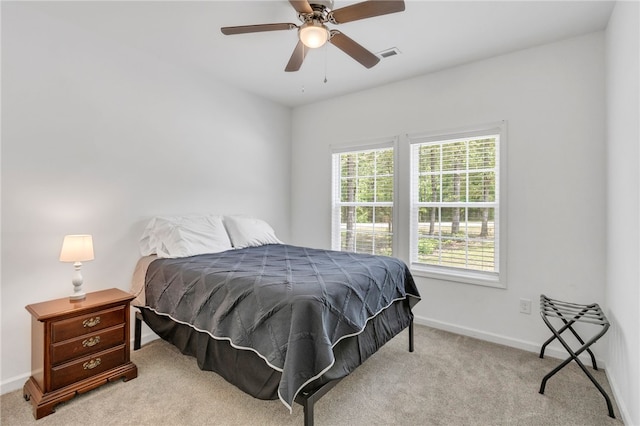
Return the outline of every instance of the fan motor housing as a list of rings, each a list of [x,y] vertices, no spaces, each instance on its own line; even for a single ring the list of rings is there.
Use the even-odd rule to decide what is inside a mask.
[[[312,22],[313,21],[321,23],[326,23],[331,20],[330,13],[332,11],[334,2],[331,0],[313,0],[309,2],[309,4],[313,11],[312,13],[299,13],[298,16],[299,20],[304,23]]]

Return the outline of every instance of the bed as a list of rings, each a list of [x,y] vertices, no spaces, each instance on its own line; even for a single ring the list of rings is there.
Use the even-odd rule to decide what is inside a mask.
[[[136,317],[135,348],[140,346],[140,320],[144,320],[154,332],[177,347],[182,353],[195,357],[201,369],[214,371],[245,392],[259,399],[279,399],[290,411],[295,401],[304,406],[305,425],[313,425],[313,408],[316,401],[392,338],[409,328],[409,351],[413,350],[413,316],[411,308],[421,299],[407,265],[395,258],[295,246],[281,243],[265,223],[240,223],[248,219],[226,219],[222,223],[229,238],[229,246],[222,244],[212,253],[210,248],[182,251],[177,256],[167,256],[167,252],[179,251],[159,247],[157,234],[136,267],[132,289],[136,297],[134,304],[141,311]],[[186,238],[183,232],[175,241]],[[239,237],[239,229],[245,233]]]

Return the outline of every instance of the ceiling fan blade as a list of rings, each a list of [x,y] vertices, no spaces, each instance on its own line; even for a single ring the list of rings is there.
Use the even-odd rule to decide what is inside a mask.
[[[289,0],[290,3],[298,13],[312,13],[313,11],[307,0]]]
[[[331,43],[360,63],[367,68],[370,68],[376,65],[380,60],[378,57],[350,38],[337,30],[332,30],[329,42]]]
[[[404,11],[405,9],[405,4],[403,0],[391,0],[387,1],[377,0],[369,0],[338,9],[331,12],[332,22],[338,24],[388,14]]]
[[[290,30],[298,27],[297,25],[290,23],[274,23],[272,24],[266,24],[250,25],[240,26],[222,27],[221,32],[226,35],[231,35],[248,33],[263,32],[267,31]]]
[[[285,69],[286,72],[293,72],[299,70],[304,60],[309,49],[305,47],[301,41],[298,41],[293,53]]]

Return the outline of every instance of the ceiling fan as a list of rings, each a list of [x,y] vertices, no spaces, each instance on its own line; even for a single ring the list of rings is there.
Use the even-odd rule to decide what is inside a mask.
[[[298,19],[303,23],[299,25],[291,23],[278,23],[222,27],[221,32],[226,35],[298,29],[298,42],[285,69],[286,72],[298,71],[309,49],[320,47],[329,42],[335,46],[367,68],[371,68],[381,60],[375,55],[337,29],[329,29],[326,24],[339,24],[404,11],[405,5],[403,0],[369,0],[333,10],[333,0],[288,0],[298,14]]]

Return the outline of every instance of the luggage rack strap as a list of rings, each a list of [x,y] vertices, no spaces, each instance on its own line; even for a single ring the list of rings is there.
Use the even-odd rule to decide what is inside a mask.
[[[544,295],[540,295],[540,309],[542,315],[547,316],[570,320],[576,322],[583,322],[601,325],[608,325],[609,322],[598,304],[583,305],[561,301],[549,298]]]

